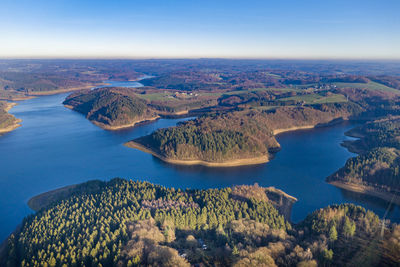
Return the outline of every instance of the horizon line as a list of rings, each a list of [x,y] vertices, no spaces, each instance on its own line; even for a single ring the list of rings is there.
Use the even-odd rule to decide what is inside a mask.
[[[400,61],[400,57],[398,58],[386,58],[388,57],[376,58],[344,57],[211,57],[149,57],[146,56],[142,57],[132,57],[134,56],[121,57],[115,56],[117,57],[85,56],[64,56],[66,57],[58,56],[9,56],[0,56],[0,60],[203,60],[207,59],[226,60],[283,60],[281,61],[289,60],[293,60],[324,61]]]

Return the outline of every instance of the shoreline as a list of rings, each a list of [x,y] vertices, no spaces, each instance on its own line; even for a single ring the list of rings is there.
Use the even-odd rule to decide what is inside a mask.
[[[13,107],[17,105],[17,103],[9,102],[8,101],[4,110],[7,112]]]
[[[69,88],[59,89],[47,91],[36,91],[27,93],[25,96],[19,96],[15,97],[5,98],[0,97],[0,100],[9,101],[22,101],[32,99],[37,97],[44,96],[55,95],[65,93],[82,90],[90,89],[97,86],[106,85],[105,83],[99,83],[101,84],[88,85],[86,86]]]
[[[53,95],[64,93],[76,91],[90,89],[97,86],[106,85],[105,83],[99,83],[101,84],[97,84],[82,86],[70,88],[59,89],[48,91],[44,91],[32,92],[28,93],[28,96],[34,97],[38,96],[42,96]]]
[[[370,186],[360,185],[356,184],[346,183],[339,181],[330,181],[326,183],[328,183],[339,188],[344,189],[349,191],[372,196],[382,199],[386,201],[391,202],[397,205],[400,205],[400,198],[397,194],[389,192],[376,189]]]
[[[275,136],[282,133],[294,131],[298,130],[311,129],[315,128],[317,126],[315,125],[307,125],[303,126],[296,126],[288,128],[280,129],[273,130],[273,135]]]
[[[154,117],[153,117],[141,120],[135,121],[131,123],[126,124],[117,126],[111,126],[100,123],[96,121],[91,121],[92,123],[101,128],[105,130],[119,130],[133,127],[139,124],[150,122],[154,121],[160,118],[160,116],[156,116]]]
[[[173,112],[174,113],[168,112],[157,112],[160,116],[169,117],[180,116],[184,115],[188,115],[190,111],[191,110],[181,110],[183,111]]]
[[[180,165],[186,165],[188,166],[193,165],[197,165],[209,167],[236,167],[241,166],[256,165],[266,163],[269,161],[269,157],[267,155],[254,158],[250,158],[242,159],[232,160],[225,162],[209,162],[201,160],[178,160],[165,158],[165,157],[148,148],[143,145],[133,141],[126,142],[124,145],[130,148],[137,149],[143,152],[148,153],[158,158],[163,161],[171,164]]]
[[[292,196],[281,190],[272,186],[265,188],[265,192],[269,200],[269,201],[279,212],[281,214],[285,217],[285,219],[291,222],[292,222],[291,218],[293,205],[299,200],[296,197]]]
[[[339,117],[325,123],[310,124],[308,125],[299,126],[295,126],[287,128],[277,129],[273,130],[273,135],[275,136],[282,133],[300,130],[314,129],[315,128],[327,127],[335,125],[339,123],[342,123],[350,120],[346,117]]]
[[[359,155],[365,153],[366,151],[361,148],[357,147],[358,146],[354,144],[354,140],[344,140],[340,145],[345,148],[350,152]]]
[[[119,130],[133,127],[136,125],[148,122],[151,122],[156,120],[160,118],[161,117],[157,115],[157,116],[141,120],[135,121],[131,123],[117,126],[112,126],[106,125],[102,123],[95,121],[89,120],[90,122],[99,127],[105,130]],[[73,106],[64,104],[64,108],[65,107],[74,111],[75,111]]]
[[[54,189],[41,193],[38,194],[30,198],[27,202],[28,207],[35,212],[39,211],[50,204],[51,202],[47,203],[48,199],[55,195],[62,195],[64,192],[67,196],[69,192],[69,191],[73,191],[79,184],[71,184],[73,185],[69,185]],[[44,205],[43,202],[47,202]]]
[[[12,125],[0,129],[0,134],[7,133],[12,131],[18,128],[19,127],[23,126],[20,124],[18,124],[22,122],[22,120],[20,119],[16,119],[15,123]]]
[[[0,97],[0,100],[7,101],[22,101],[32,99],[36,97],[34,96],[21,96],[17,97],[9,97],[11,98]]]
[[[16,118],[11,114],[8,113],[9,110],[13,107],[17,105],[17,103],[9,102],[7,102],[7,104],[4,110],[6,112],[13,117],[14,117],[14,122],[13,124],[3,128],[0,128],[0,134],[2,134],[10,132],[22,126],[22,125],[18,123],[21,123],[22,121],[22,119]]]

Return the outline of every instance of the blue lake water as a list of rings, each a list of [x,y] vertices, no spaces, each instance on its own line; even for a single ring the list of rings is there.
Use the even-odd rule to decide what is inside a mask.
[[[146,75],[138,79],[138,81],[110,81],[108,80],[103,82],[106,84],[95,87],[94,89],[96,88],[115,87],[119,87],[136,88],[141,87],[144,85],[139,82],[140,80],[152,77],[153,76],[150,76]]]
[[[158,128],[172,126],[183,119],[162,119],[152,123],[121,131],[106,131],[92,124],[82,115],[66,108],[61,104],[67,94],[52,95],[19,102],[10,112],[22,120],[22,127],[0,137],[0,240],[4,239],[21,221],[23,217],[33,212],[26,205],[27,200],[37,194],[64,186],[95,179],[107,180],[116,177],[144,180],[167,186],[186,188],[213,188],[230,186],[240,184],[252,184],[256,182],[263,186],[274,186],[300,199],[293,207],[292,220],[296,222],[302,219],[310,212],[334,203],[352,202],[364,206],[382,216],[388,206],[387,202],[374,198],[344,191],[326,183],[325,178],[343,165],[348,158],[354,155],[339,145],[342,141],[348,139],[343,132],[353,127],[350,123],[337,125],[331,127],[285,133],[277,136],[282,149],[269,163],[250,167],[220,168],[210,168],[195,166],[178,166],[167,164],[143,152],[123,146],[125,142],[140,136],[148,134]],[[398,206],[391,206],[387,217],[394,221],[400,222],[400,210]]]

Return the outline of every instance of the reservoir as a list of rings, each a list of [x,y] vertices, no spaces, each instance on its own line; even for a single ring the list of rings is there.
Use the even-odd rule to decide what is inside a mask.
[[[331,204],[351,202],[372,210],[382,217],[387,210],[387,218],[395,222],[400,222],[400,209],[382,200],[342,190],[326,183],[325,178],[344,165],[348,158],[355,155],[340,146],[341,141],[349,139],[343,133],[355,125],[348,123],[339,124],[331,127],[283,133],[277,138],[282,148],[269,163],[247,167],[221,168],[211,168],[196,166],[177,166],[164,163],[151,155],[137,150],[125,147],[124,143],[138,137],[149,134],[156,129],[171,126],[184,119],[163,119],[133,128],[117,131],[108,131],[95,126],[82,115],[63,106],[62,102],[68,94],[60,94],[51,96],[45,96],[19,102],[10,112],[18,118],[22,119],[22,127],[0,137],[0,241],[4,240],[27,215],[32,213],[26,203],[31,196],[64,186],[83,182],[93,179],[108,180],[115,177],[119,177],[136,180],[144,180],[169,187],[182,188],[217,188],[235,185],[258,183],[262,186],[275,186],[300,200],[293,206],[292,221],[297,222],[305,218],[308,213]],[[138,82],[126,82],[125,86],[140,86]]]

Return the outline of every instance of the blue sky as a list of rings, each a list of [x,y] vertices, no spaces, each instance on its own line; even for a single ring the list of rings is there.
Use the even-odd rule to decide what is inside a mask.
[[[278,58],[345,58],[368,59],[400,59],[400,0],[351,1],[315,0],[236,1],[214,0],[184,1],[166,0],[116,1],[54,0],[50,1],[0,0],[0,57],[69,57],[136,58],[179,57]]]

